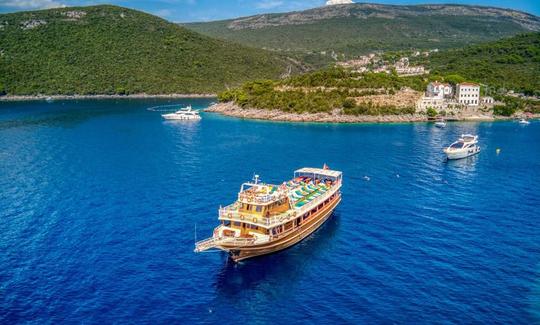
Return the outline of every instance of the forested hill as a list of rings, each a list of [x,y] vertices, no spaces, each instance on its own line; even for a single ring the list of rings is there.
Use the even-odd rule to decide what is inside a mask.
[[[287,62],[282,58],[263,50],[250,48],[228,42],[213,39],[151,15],[120,7],[105,5],[101,6],[62,8],[0,15],[0,93],[15,94],[82,94],[169,93],[201,93],[216,92],[252,79],[277,77],[286,70]]]
[[[471,46],[460,49],[444,51],[431,55],[427,61],[428,66],[431,70],[432,74],[439,75],[457,74],[467,79],[487,84],[491,87],[513,89],[530,94],[535,93],[540,96],[540,32],[519,35],[509,38],[483,44]]]
[[[323,51],[329,56],[333,51],[337,54],[356,55],[375,50],[397,50],[413,48],[456,48],[471,44],[494,40],[524,32],[540,30],[540,17],[518,11],[496,8],[460,5],[410,5],[406,6],[358,3],[356,4],[327,6],[304,11],[276,14],[267,14],[222,21],[186,24],[188,28],[214,37],[231,40],[248,45],[282,51],[297,51],[305,53]]]

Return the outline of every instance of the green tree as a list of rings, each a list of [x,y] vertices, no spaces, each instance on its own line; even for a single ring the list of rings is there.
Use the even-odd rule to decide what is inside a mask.
[[[438,113],[433,107],[429,107],[426,112],[426,114],[430,117],[434,117],[438,115]]]

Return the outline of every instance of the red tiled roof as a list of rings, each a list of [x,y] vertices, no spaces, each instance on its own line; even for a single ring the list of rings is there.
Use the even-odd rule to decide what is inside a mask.
[[[469,82],[462,82],[464,83],[460,83],[459,86],[479,86],[478,84]]]

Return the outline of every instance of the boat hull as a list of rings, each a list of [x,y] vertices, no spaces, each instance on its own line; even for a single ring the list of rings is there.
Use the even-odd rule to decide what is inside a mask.
[[[462,159],[465,158],[478,154],[480,151],[480,147],[476,147],[473,149],[464,150],[456,151],[445,151],[446,155],[447,155],[447,159],[452,160]]]
[[[258,256],[274,253],[288,248],[303,240],[317,230],[332,214],[334,210],[341,200],[341,195],[339,195],[330,202],[318,213],[313,216],[297,229],[288,234],[285,235],[270,242],[258,245],[244,246],[243,247],[223,245],[218,248],[228,251],[232,260],[236,262]]]
[[[181,120],[185,121],[190,120],[199,120],[202,118],[198,117],[191,117],[187,118],[185,117],[162,115],[162,117],[166,120]]]

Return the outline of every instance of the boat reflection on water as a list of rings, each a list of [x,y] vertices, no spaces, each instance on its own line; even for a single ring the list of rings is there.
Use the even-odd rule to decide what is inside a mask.
[[[479,155],[473,155],[475,156],[470,156],[462,159],[454,160],[447,160],[445,161],[446,165],[453,168],[460,174],[466,175],[467,177],[471,174],[470,173],[475,171],[478,160],[480,158]]]
[[[274,254],[255,257],[249,260],[235,263],[224,252],[223,256],[226,257],[226,261],[221,270],[216,276],[215,286],[220,295],[226,296],[229,298],[238,295],[247,290],[251,290],[255,289],[260,285],[272,284],[273,290],[279,291],[277,286],[281,287],[283,291],[287,291],[290,285],[295,282],[297,277],[302,277],[302,270],[309,266],[311,261],[322,258],[326,258],[323,250],[331,245],[338,229],[340,216],[336,210],[326,223],[322,225],[319,229],[301,242],[290,248]]]

